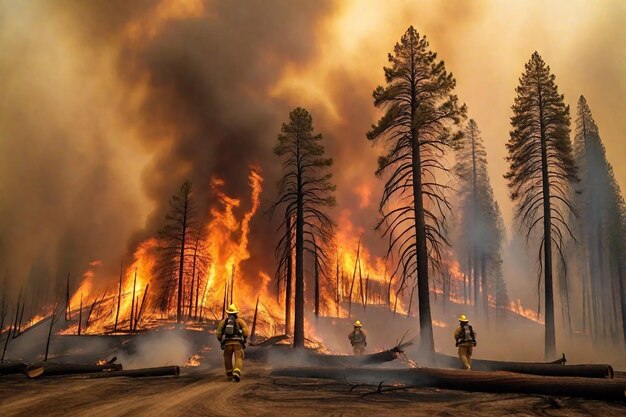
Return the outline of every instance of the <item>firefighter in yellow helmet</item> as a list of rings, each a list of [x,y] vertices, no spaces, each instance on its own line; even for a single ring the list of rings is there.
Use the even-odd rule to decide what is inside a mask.
[[[476,333],[471,326],[467,317],[463,314],[458,317],[460,324],[454,332],[454,336],[458,350],[459,357],[465,370],[471,370],[471,358],[473,351],[473,347],[477,346],[476,337]]]
[[[236,383],[240,381],[243,364],[244,354],[243,350],[246,346],[246,341],[249,334],[248,328],[245,322],[241,319],[237,317],[238,310],[235,304],[231,304],[226,311],[227,315],[225,319],[221,320],[218,326],[216,334],[219,341],[224,352],[224,361],[226,374],[229,380],[235,379]],[[233,356],[234,358],[234,368],[233,365]]]
[[[367,336],[365,332],[362,328],[362,323],[358,320],[354,324],[354,328],[352,332],[348,336],[348,337],[353,348],[354,355],[362,355],[367,345]]]

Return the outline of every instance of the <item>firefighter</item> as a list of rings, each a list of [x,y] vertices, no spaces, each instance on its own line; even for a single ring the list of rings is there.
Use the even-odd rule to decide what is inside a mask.
[[[465,370],[471,370],[471,359],[473,348],[477,345],[476,338],[476,333],[471,326],[467,317],[463,314],[458,317],[460,323],[459,327],[455,330],[454,335],[459,357]]]
[[[353,348],[354,355],[362,355],[367,345],[367,336],[365,332],[362,328],[362,323],[358,319],[354,324],[354,330],[350,333],[348,337]]]
[[[235,380],[235,382],[239,382],[241,378],[241,373],[243,366],[244,353],[243,350],[246,346],[246,341],[249,334],[247,325],[243,320],[237,317],[238,310],[235,304],[231,304],[226,311],[227,315],[225,319],[221,320],[218,326],[216,334],[219,341],[224,352],[224,361],[226,374],[229,380]],[[234,357],[234,368],[233,365],[233,355]]]

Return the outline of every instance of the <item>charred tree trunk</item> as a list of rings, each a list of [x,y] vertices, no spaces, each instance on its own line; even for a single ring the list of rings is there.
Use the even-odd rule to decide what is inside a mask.
[[[19,317],[20,310],[20,306],[21,290],[18,296],[18,299],[16,307],[16,312],[13,325],[12,327],[13,331],[12,334],[10,334],[12,338],[16,338],[17,337],[17,333]]]
[[[190,320],[193,319],[192,312],[194,296],[194,293],[196,285],[196,270],[197,254],[199,242],[199,235],[198,235],[195,242],[193,255],[192,262],[192,279],[190,289],[189,305],[188,312],[188,317]],[[196,297],[197,300],[197,294]]]
[[[260,295],[257,298],[254,314],[253,319],[250,335],[250,342],[253,343],[255,339],[256,329],[257,318]]]
[[[221,319],[223,320],[225,317],[225,311],[227,307],[227,303],[228,287],[228,280],[225,280],[224,288],[223,303],[222,311],[222,315]]]
[[[292,300],[292,291],[293,269],[293,251],[292,247],[293,237],[291,233],[292,223],[291,224],[292,219],[289,215],[286,220],[286,224],[287,232],[289,235],[289,240],[288,244],[289,252],[287,262],[286,280],[285,299],[285,334],[290,335],[291,333],[291,322]]]
[[[314,281],[315,279],[314,287],[315,285],[314,292],[314,314],[317,319],[319,316],[319,299],[320,295],[319,282],[319,267],[317,249],[316,247],[314,255]]]
[[[478,218],[477,172],[476,153],[476,140],[473,129],[471,132],[471,141],[472,173],[472,223],[470,240],[471,244],[472,264],[471,272],[473,277],[474,285],[474,308],[477,313],[479,310],[479,292],[480,282],[478,278],[479,276],[478,272],[481,259],[479,255]]]
[[[339,254],[337,251],[336,272],[336,294],[335,301],[336,313],[336,317],[339,317],[340,291],[341,285],[340,281],[339,264]]]
[[[541,141],[542,186],[543,202],[543,218],[544,234],[543,238],[544,260],[545,311],[545,359],[555,356],[556,345],[554,313],[552,251],[551,216],[552,216],[550,190],[550,180],[548,170],[548,161],[546,137],[544,122],[543,107],[541,87],[539,87],[539,117]]]
[[[304,212],[303,189],[301,167],[300,147],[298,142],[297,149],[297,162],[298,168],[297,183],[296,216],[296,269],[295,292],[295,300],[294,335],[293,339],[294,348],[304,348]]]
[[[186,242],[188,223],[188,218],[189,200],[185,198],[183,206],[180,247],[179,259],[178,274],[177,310],[177,323],[181,323],[183,312],[182,310],[183,306],[183,282],[184,272],[185,256]]]
[[[357,253],[355,263],[352,280],[351,281],[349,293],[348,308],[348,317],[351,317],[352,293],[353,295],[354,284],[356,276],[357,267],[358,263],[360,260],[360,237],[358,242],[357,249]]]
[[[70,275],[68,272],[67,278],[66,293],[65,320],[67,321],[71,320],[71,316],[70,295]]]
[[[0,359],[0,363],[4,362],[5,357],[7,348],[8,346],[9,340],[11,337],[12,330],[13,330],[12,324],[10,321],[10,325],[8,330],[6,333],[2,356]]]
[[[146,284],[146,285],[142,299],[141,305],[134,321],[134,330],[136,330],[141,320],[145,306],[146,298],[148,292],[149,286],[149,284]]]
[[[137,272],[137,268],[135,268],[132,296],[131,301],[131,310],[129,318],[129,330],[132,331],[133,329],[133,322],[135,310],[135,302],[136,288]]]
[[[234,303],[234,292],[235,272],[235,266],[233,263],[231,275],[230,290],[230,299],[229,304],[230,304]]]
[[[55,304],[50,319],[50,324],[48,333],[47,338],[45,352],[43,362],[46,362],[48,358],[50,344],[52,332],[54,325],[56,321],[56,316],[57,312],[58,304]]]
[[[293,377],[324,378],[344,381],[348,379],[353,382],[362,382],[378,385],[382,379],[387,383],[404,384],[412,386],[426,386],[447,389],[461,390],[474,392],[519,393],[564,396],[603,400],[614,400],[623,401],[626,397],[624,381],[610,379],[606,380],[570,377],[559,377],[528,375],[503,372],[469,372],[461,370],[447,370],[426,368],[408,369],[385,369],[329,368],[295,368],[277,369],[271,372],[275,375]]]
[[[120,272],[119,283],[118,296],[118,300],[116,314],[115,318],[114,331],[117,331],[117,327],[119,318],[120,309],[122,292],[122,282],[123,270],[123,266],[124,265],[120,264]]]
[[[420,331],[420,345],[419,350],[422,355],[432,355],[434,352],[434,344],[430,306],[427,241],[422,189],[420,143],[418,132],[412,129],[412,163],[413,185],[414,211],[416,240],[417,262],[417,279]],[[417,104],[414,90],[411,102],[414,114]],[[414,83],[411,88],[414,89]]]
[[[21,310],[19,319],[17,329],[15,336],[16,337],[20,335],[21,331],[21,324],[23,323],[23,319],[25,303],[25,295],[22,300]]]
[[[78,322],[77,335],[81,336],[82,324],[82,307],[83,309],[82,300],[82,292],[80,298],[79,315]]]
[[[80,374],[109,371],[118,371],[122,370],[122,365],[118,364],[92,365],[88,364],[43,364],[41,365],[27,368],[26,372],[29,378],[36,378],[42,376],[71,375],[76,374]]]
[[[164,367],[136,369],[128,370],[110,370],[110,371],[82,374],[81,377],[88,378],[100,378],[123,377],[149,377],[172,376],[178,376],[180,373],[180,368],[177,366],[164,366]]]

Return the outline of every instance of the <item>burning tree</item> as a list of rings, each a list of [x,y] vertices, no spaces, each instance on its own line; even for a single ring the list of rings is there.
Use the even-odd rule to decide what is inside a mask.
[[[201,236],[196,220],[196,214],[191,181],[184,181],[179,190],[170,200],[170,211],[165,217],[166,223],[159,231],[161,258],[158,268],[159,274],[162,279],[163,288],[160,300],[162,309],[167,310],[175,294],[176,298],[176,313],[177,323],[182,320],[184,312],[184,282],[194,282],[195,277],[187,278],[189,274],[197,274],[198,280],[201,275],[200,271],[206,270],[207,257],[199,250],[200,246]],[[189,290],[192,295],[194,290],[193,286]],[[191,304],[188,312],[191,316]],[[190,295],[190,305],[193,300]]]
[[[577,179],[569,133],[569,107],[565,105],[563,95],[559,95],[554,76],[538,53],[534,52],[522,75],[512,110],[510,140],[507,145],[510,168],[505,177],[508,181],[511,198],[517,203],[516,216],[520,223],[527,228],[526,235],[527,242],[537,225],[542,224],[538,257],[540,267],[543,271],[545,282],[545,358],[552,357],[555,353],[556,345],[554,315],[552,247],[556,247],[564,263],[562,248],[566,233],[573,236],[563,213],[564,209],[574,211],[570,201],[570,184]],[[543,264],[541,254],[543,250]]]
[[[443,164],[445,153],[459,134],[451,130],[450,125],[459,125],[465,116],[466,109],[452,93],[456,84],[452,74],[447,73],[443,61],[438,61],[436,53],[432,52],[426,39],[411,26],[395,46],[393,54],[389,54],[390,67],[384,68],[387,87],[380,86],[373,92],[375,106],[385,109],[385,114],[367,135],[368,139],[386,145],[386,154],[380,157],[376,174],[380,176],[389,174],[380,203],[382,218],[377,227],[389,240],[388,256],[395,249],[401,256],[394,274],[400,272],[402,288],[410,277],[417,275],[421,351],[425,354],[433,354],[434,348],[429,297],[429,260],[436,268],[441,260],[440,250],[447,241],[444,233],[445,221],[445,211],[450,208],[444,192],[449,187],[439,182],[436,174],[450,172]]]
[[[283,159],[283,175],[278,185],[278,197],[269,211],[272,216],[277,209],[282,208],[281,225],[279,229],[283,231],[276,249],[278,261],[278,276],[283,276],[288,271],[293,251],[295,250],[295,287],[294,348],[304,347],[304,253],[307,252],[313,256],[313,262],[326,264],[327,257],[326,244],[332,241],[334,223],[325,211],[335,204],[334,192],[335,187],[330,181],[333,174],[327,171],[332,165],[333,159],[324,157],[324,146],[320,143],[323,135],[314,133],[312,117],[305,109],[298,107],[290,113],[288,123],[283,124],[274,153]]]
[[[499,284],[501,301],[503,296],[502,289],[503,282],[497,284],[498,277],[501,273],[501,247],[504,236],[504,229],[502,217],[499,207],[494,197],[487,170],[487,162],[485,148],[476,122],[472,119],[468,124],[464,137],[458,141],[455,148],[456,152],[455,172],[458,178],[458,197],[460,218],[457,232],[467,263],[467,269],[471,285],[473,280],[474,307],[482,306],[484,318],[488,320],[489,308],[488,294],[490,286],[494,291]],[[488,275],[492,278],[489,284]]]
[[[579,213],[579,232],[583,238],[580,247],[584,252],[575,258],[583,262],[580,269],[585,272],[583,276],[583,327],[587,329],[587,320],[593,337],[616,335],[618,326],[617,313],[620,309],[624,318],[626,310],[624,292],[624,276],[623,272],[625,255],[624,248],[624,204],[622,195],[606,157],[606,153],[598,129],[586,100],[582,95],[578,100],[574,145],[575,159],[581,175],[580,193],[576,194],[576,207]],[[626,326],[623,330],[626,342]]]

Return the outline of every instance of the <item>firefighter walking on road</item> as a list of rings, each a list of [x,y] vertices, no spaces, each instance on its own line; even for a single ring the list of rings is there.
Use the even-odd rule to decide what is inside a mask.
[[[471,358],[473,351],[473,347],[477,346],[476,337],[476,333],[471,326],[467,317],[463,314],[458,318],[460,323],[459,327],[455,330],[454,335],[459,357],[465,370],[471,370]]]
[[[229,380],[233,379],[238,383],[241,378],[241,372],[243,368],[244,352],[246,345],[246,341],[249,334],[247,325],[243,320],[237,317],[238,310],[235,304],[231,304],[226,311],[227,315],[225,319],[221,320],[218,326],[216,334],[219,341],[224,352],[224,362],[226,374]],[[234,358],[234,368],[233,365],[233,356]]]
[[[367,345],[367,336],[365,332],[362,328],[362,323],[358,320],[354,324],[354,328],[352,332],[348,336],[348,337],[353,348],[354,355],[362,355]]]

